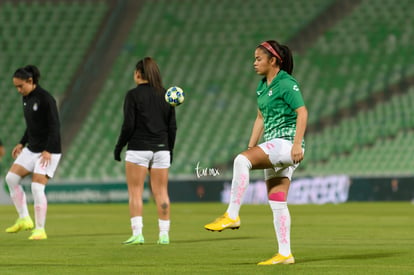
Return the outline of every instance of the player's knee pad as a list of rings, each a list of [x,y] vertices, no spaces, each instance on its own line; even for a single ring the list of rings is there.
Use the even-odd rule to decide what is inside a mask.
[[[238,154],[234,160],[234,168],[243,167],[245,167],[249,169],[249,171],[252,167],[252,165],[249,159],[245,156],[241,154]]]

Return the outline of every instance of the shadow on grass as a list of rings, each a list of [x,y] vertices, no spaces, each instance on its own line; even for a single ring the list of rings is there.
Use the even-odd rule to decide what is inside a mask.
[[[336,255],[324,257],[307,258],[297,259],[297,263],[301,263],[316,262],[320,261],[341,260],[366,260],[380,258],[386,258],[395,256],[400,254],[402,253],[387,253],[383,252],[385,253],[374,253],[360,254],[340,255]]]
[[[234,237],[220,238],[216,237],[210,238],[197,239],[183,240],[174,240],[174,243],[193,243],[204,242],[219,241],[238,240],[257,239],[254,237],[244,236],[246,237]]]
[[[113,236],[126,237],[130,235],[123,233],[99,233],[81,234],[75,234],[77,233],[69,234],[63,234],[58,233],[54,234],[49,234],[50,236],[57,237],[71,238],[84,237],[104,237]]]

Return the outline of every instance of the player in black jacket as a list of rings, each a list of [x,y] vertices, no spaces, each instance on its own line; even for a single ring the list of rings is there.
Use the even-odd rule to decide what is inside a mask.
[[[18,91],[22,96],[22,103],[24,115],[26,123],[26,129],[20,143],[13,148],[12,155],[15,160],[12,166],[6,176],[6,181],[9,187],[11,197],[19,216],[15,224],[5,230],[9,233],[14,233],[24,230],[31,230],[34,226],[33,221],[30,217],[27,206],[25,193],[20,183],[20,180],[32,172],[32,180],[31,189],[34,201],[35,223],[35,228],[29,238],[31,240],[37,240],[46,239],[45,225],[47,209],[47,199],[45,193],[45,186],[50,178],[52,178],[59,162],[61,156],[60,125],[56,103],[53,97],[39,85],[40,73],[36,66],[28,65],[29,66],[17,69],[13,76],[13,83]]]
[[[170,212],[170,203],[168,193],[168,171],[172,158],[176,133],[176,126],[175,109],[164,100],[165,91],[158,66],[152,58],[147,57],[137,62],[134,74],[134,80],[137,86],[126,94],[124,105],[124,120],[119,138],[114,151],[115,160],[121,161],[121,152],[124,146],[128,144],[126,154],[126,177],[129,195],[129,208],[131,220],[132,236],[123,244],[141,244],[145,242],[142,232],[143,225],[142,216],[142,210],[143,206],[142,197],[144,182],[148,172],[150,173],[151,188],[157,205],[159,220],[159,244],[169,244]]]

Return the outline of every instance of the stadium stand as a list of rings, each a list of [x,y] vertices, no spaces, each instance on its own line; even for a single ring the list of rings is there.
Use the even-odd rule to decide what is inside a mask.
[[[101,23],[108,8],[106,2],[89,1],[65,2],[36,2],[4,1],[0,6],[0,43],[1,47],[0,56],[1,63],[0,70],[0,96],[1,100],[0,115],[2,119],[0,126],[0,131],[3,140],[10,150],[20,139],[25,129],[20,96],[12,85],[11,76],[17,68],[30,64],[38,65],[42,75],[40,84],[50,91],[59,103],[88,49]],[[11,162],[10,153],[4,159],[5,164]]]
[[[410,139],[408,133],[414,128],[412,107],[413,87],[409,88],[414,76],[414,57],[409,53],[411,48],[409,40],[414,38],[412,27],[414,19],[409,16],[409,10],[414,8],[414,1],[402,1],[400,6],[393,5],[392,1],[384,0],[381,1],[364,1],[348,16],[342,20],[317,40],[317,42],[298,62],[297,76],[301,83],[307,83],[305,97],[311,116],[309,121],[315,130],[307,135],[307,146],[306,159],[299,169],[299,175],[313,175],[339,173],[355,175],[392,174],[396,171],[393,166],[383,167],[384,159],[375,156],[384,156],[378,144],[390,147],[404,139]],[[328,116],[334,123],[318,129],[318,123]],[[405,174],[412,173],[410,166],[400,165],[398,171]],[[367,154],[371,157],[370,166],[366,166]],[[341,117],[340,113],[345,111],[351,115]],[[394,90],[398,90],[400,94],[395,94]]]
[[[396,174],[394,173],[412,174],[412,161],[410,157],[406,158],[405,155],[412,155],[412,138],[414,126],[414,112],[412,108],[414,101],[414,87],[410,87],[407,93],[393,96],[389,102],[379,103],[371,110],[359,112],[355,117],[344,120],[332,127],[328,127],[321,132],[310,136],[307,144],[309,149],[306,153],[308,160],[305,166],[309,174],[320,174],[345,173],[355,175]],[[397,160],[398,156],[404,159],[403,163]]]
[[[172,176],[193,175],[197,162],[204,167],[214,167],[231,162],[235,154],[245,147],[256,112],[254,91],[258,79],[252,69],[254,47],[261,41],[276,37],[285,40],[322,11],[333,0],[303,1],[295,1],[292,7],[282,8],[284,1],[278,0],[269,8],[266,1],[247,0],[241,5],[235,5],[230,1],[190,1],[146,1],[138,15],[128,39],[118,58],[101,94],[94,105],[80,132],[62,161],[60,177],[73,178],[124,179],[123,166],[113,162],[112,153],[122,121],[122,101],[127,90],[133,87],[132,73],[137,60],[147,55],[155,57],[163,74],[165,86],[179,85],[186,91],[186,102],[177,108],[178,126],[179,128],[174,163],[171,170]],[[74,152],[88,152],[88,156],[80,158],[73,156]],[[99,151],[89,150],[99,144]],[[261,14],[261,20],[255,20],[257,14]],[[293,9],[297,17],[292,16]],[[246,119],[250,123],[246,127]],[[245,111],[241,112],[241,105]]]
[[[122,122],[122,106],[125,93],[134,86],[132,75],[136,61],[145,56],[153,56],[159,63],[166,87],[174,85],[182,87],[186,93],[186,102],[177,108],[178,128],[177,144],[171,174],[172,178],[193,177],[196,165],[218,168],[223,178],[231,175],[233,157],[246,147],[256,113],[255,90],[258,79],[253,70],[253,49],[261,40],[272,39],[287,42],[300,35],[301,28],[327,14],[323,12],[337,0],[292,1],[288,6],[284,0],[263,1],[246,0],[237,5],[234,1],[172,0],[143,1],[127,39],[122,47],[109,75],[104,81],[103,88],[75,137],[63,156],[56,179],[103,181],[124,179],[124,168],[113,161],[112,153]],[[303,51],[295,54],[294,76],[298,79],[309,110],[309,130],[306,137],[306,158],[297,171],[297,176],[314,176],[344,173],[357,176],[403,174],[412,174],[413,160],[405,156],[413,154],[411,146],[414,126],[414,115],[412,109],[414,102],[414,57],[412,49],[414,19],[411,15],[414,5],[414,0],[400,0],[397,6],[393,0],[365,0],[358,3],[352,11],[340,18]],[[21,3],[8,1],[0,7],[0,43],[5,50],[0,51],[0,87],[2,123],[0,127],[3,141],[7,141],[3,133],[9,133],[7,140],[18,140],[23,130],[19,98],[7,77],[14,69],[27,63],[37,63],[45,77],[42,82],[59,100],[67,89],[70,80],[79,66],[108,9],[107,1],[32,2],[30,15]],[[21,43],[26,37],[29,43]],[[38,25],[30,24],[35,19]]]
[[[412,1],[402,1],[400,5],[392,5],[392,1],[385,0],[381,1],[364,1],[348,16],[339,22],[317,40],[316,44],[310,48],[304,57],[298,58],[296,76],[302,83],[306,83],[306,89],[312,88],[312,92],[306,97],[307,104],[315,114],[310,119],[310,124],[317,122],[320,118],[334,115],[343,109],[352,107],[356,102],[365,100],[376,93],[382,93],[391,85],[398,83],[402,78],[414,75],[414,56],[410,54],[411,46],[409,42],[413,35],[412,25],[414,21],[408,14],[410,10],[414,5]]]

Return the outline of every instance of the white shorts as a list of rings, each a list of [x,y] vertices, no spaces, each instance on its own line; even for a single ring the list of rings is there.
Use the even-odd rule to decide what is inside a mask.
[[[30,151],[26,146],[18,156],[14,162],[14,164],[17,164],[23,167],[30,172],[37,174],[46,175],[50,178],[53,178],[55,172],[61,157],[61,154],[51,154],[51,158],[50,163],[46,167],[40,164],[41,158],[41,153],[34,153]]]
[[[132,163],[149,168],[169,168],[170,166],[170,152],[166,150],[154,152],[152,151],[143,151],[127,150],[125,160]]]
[[[300,164],[294,164],[291,155],[291,150],[293,145],[291,141],[283,139],[277,138],[258,145],[269,157],[269,161],[270,160],[274,167],[270,168],[264,169],[264,174],[265,180],[278,177],[287,177],[291,180],[294,171],[298,166]]]

